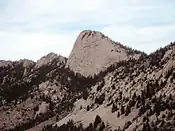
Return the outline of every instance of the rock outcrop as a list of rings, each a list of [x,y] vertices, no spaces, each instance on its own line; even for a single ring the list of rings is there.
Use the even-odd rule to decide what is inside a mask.
[[[47,54],[47,55],[42,57],[42,58],[38,60],[35,66],[35,68],[37,68],[41,67],[45,65],[52,64],[53,61],[57,61],[58,63],[57,62],[58,66],[60,64],[65,64],[67,59],[64,57],[60,55],[59,56],[56,54],[52,52],[52,53]]]
[[[134,51],[131,49],[121,45],[120,43],[117,43],[111,40],[111,39],[101,33],[101,32],[86,30],[82,32],[81,32],[77,39],[75,43],[72,51],[68,59],[67,63],[67,67],[69,67],[75,72],[81,73],[82,75],[87,76],[96,74],[105,69],[115,62],[118,62],[123,60],[127,60],[131,58],[136,59],[138,59],[143,53],[135,51]]]

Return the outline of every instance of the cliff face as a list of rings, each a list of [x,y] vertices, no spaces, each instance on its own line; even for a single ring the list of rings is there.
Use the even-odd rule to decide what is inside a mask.
[[[140,52],[135,53],[135,52],[128,48],[123,46],[118,43],[113,42],[113,41],[99,32],[86,30],[86,31],[81,32],[77,39],[75,43],[72,51],[68,59],[67,64],[67,68],[68,66],[74,71],[80,73],[85,76],[92,75],[96,74],[103,70],[115,62],[118,62],[123,60],[127,60],[130,58],[138,59],[142,53]]]

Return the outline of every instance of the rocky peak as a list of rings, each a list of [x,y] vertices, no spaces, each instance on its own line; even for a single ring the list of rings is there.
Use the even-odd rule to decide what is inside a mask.
[[[66,58],[64,58],[64,57],[60,55],[58,57],[58,55],[54,53],[51,53],[47,54],[48,55],[42,57],[42,58],[37,61],[35,68],[38,68],[44,65],[46,65],[53,62],[55,60],[59,62],[60,63],[61,63],[65,64],[66,62]]]
[[[75,72],[81,73],[82,75],[87,76],[96,74],[103,70],[115,62],[120,62],[118,61],[126,60],[132,58],[138,59],[141,54],[142,53],[130,53],[128,48],[120,44],[113,41],[109,38],[100,32],[96,31],[85,30],[80,33],[75,43],[72,51],[69,57],[67,62],[67,66],[68,66]]]
[[[102,33],[98,31],[85,30],[81,32],[78,38],[83,39],[87,39],[92,37],[101,38],[109,38],[103,34]]]
[[[35,62],[31,60],[26,59],[22,59],[18,61],[20,62],[18,63],[22,63],[24,68],[26,68],[31,67],[35,65]]]

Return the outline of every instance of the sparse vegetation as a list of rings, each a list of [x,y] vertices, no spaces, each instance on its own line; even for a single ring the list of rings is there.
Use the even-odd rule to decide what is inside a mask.
[[[85,77],[79,73],[75,73],[67,67],[66,69],[64,63],[58,66],[59,59],[56,59],[49,64],[34,69],[35,63],[31,64],[27,69],[27,73],[24,74],[24,68],[22,63],[16,62],[12,62],[12,66],[0,67],[0,102],[1,110],[4,110],[5,117],[13,117],[15,113],[20,116],[14,117],[14,121],[1,121],[4,119],[0,119],[1,124],[0,130],[8,129],[12,131],[25,130],[29,129],[53,117],[56,117],[56,121],[58,121],[71,112],[74,106],[74,102],[83,98],[85,101],[85,107],[83,104],[83,108],[89,112],[93,111],[93,105],[91,108],[91,104],[95,105],[94,110],[107,102],[111,103],[106,108],[111,108],[111,113],[115,114],[115,119],[122,119],[125,117],[132,117],[134,111],[138,111],[134,117],[132,122],[130,121],[126,122],[124,127],[117,128],[116,130],[129,129],[134,122],[137,126],[133,129],[141,128],[146,131],[173,130],[174,128],[175,112],[174,83],[175,73],[172,68],[167,69],[166,74],[165,72],[167,65],[171,65],[172,61],[169,61],[175,59],[175,53],[170,53],[168,57],[166,57],[168,49],[174,51],[175,43],[171,43],[171,45],[165,47],[147,56],[143,54],[143,55],[139,60],[131,59],[112,64],[105,70],[93,76]],[[90,123],[88,127],[84,128],[82,124],[78,124],[71,121],[59,127],[53,127],[53,124],[44,127],[43,131],[50,131],[64,130],[87,131],[105,130],[106,126],[101,117],[97,115],[94,122]],[[47,113],[36,115],[39,110],[39,104],[43,101],[50,105],[49,106]],[[47,81],[50,89],[42,91],[40,84]],[[98,90],[94,90],[93,95],[91,92],[91,87],[96,86]],[[140,52],[130,50],[128,52],[129,55]],[[96,103],[86,104],[90,100],[94,101]],[[33,107],[31,107],[25,103],[33,103]],[[151,117],[155,117],[156,121],[152,121]],[[137,120],[141,120],[141,123],[137,125]],[[82,105],[77,108],[82,109]],[[160,77],[155,75],[160,74]],[[110,84],[107,86],[104,84]],[[109,98],[108,100],[104,98]]]

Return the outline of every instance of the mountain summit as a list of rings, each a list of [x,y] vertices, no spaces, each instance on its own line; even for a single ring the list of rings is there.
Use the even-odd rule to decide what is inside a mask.
[[[96,74],[108,67],[115,62],[118,62],[123,60],[127,60],[131,58],[136,59],[138,59],[141,55],[143,53],[139,52],[135,52],[131,49],[121,45],[120,43],[117,43],[113,41],[109,38],[100,32],[96,31],[86,30],[80,33],[75,43],[72,51],[68,59],[67,64],[70,68],[72,70],[75,72],[81,73],[82,75],[87,76]]]

